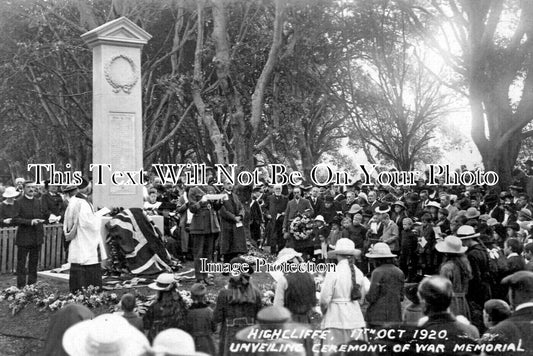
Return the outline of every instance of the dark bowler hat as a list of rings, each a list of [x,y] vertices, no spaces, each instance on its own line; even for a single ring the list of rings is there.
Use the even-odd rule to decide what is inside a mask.
[[[520,292],[529,294],[533,296],[533,272],[529,271],[518,271],[511,275],[506,277],[502,281],[502,285],[507,285],[514,290],[519,290]]]

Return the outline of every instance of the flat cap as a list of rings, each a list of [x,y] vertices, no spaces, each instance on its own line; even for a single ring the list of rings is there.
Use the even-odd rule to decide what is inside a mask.
[[[502,281],[502,285],[507,285],[512,288],[520,291],[524,293],[530,293],[533,297],[533,272],[529,271],[518,271],[511,275],[506,277]]]

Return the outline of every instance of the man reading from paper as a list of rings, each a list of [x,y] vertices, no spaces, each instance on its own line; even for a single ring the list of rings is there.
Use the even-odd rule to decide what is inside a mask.
[[[63,189],[68,203],[63,227],[66,241],[70,241],[69,247],[68,260],[70,264],[70,276],[69,283],[70,291],[74,292],[84,287],[93,286],[98,287],[102,287],[102,273],[100,261],[107,258],[106,252],[100,232],[101,224],[101,218],[95,214],[91,205],[87,200],[77,197],[79,187],[71,185]]]

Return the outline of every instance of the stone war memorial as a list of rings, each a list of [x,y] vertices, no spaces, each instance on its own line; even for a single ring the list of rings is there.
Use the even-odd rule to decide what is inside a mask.
[[[93,164],[105,165],[101,168],[103,185],[95,184],[97,176],[93,176],[94,191],[93,200],[95,207],[121,207],[125,208],[142,207],[143,201],[142,185],[125,185],[121,179],[112,184],[110,171],[140,171],[143,167],[142,114],[141,67],[141,49],[152,36],[124,16],[102,25],[82,35],[82,38],[93,51]]]

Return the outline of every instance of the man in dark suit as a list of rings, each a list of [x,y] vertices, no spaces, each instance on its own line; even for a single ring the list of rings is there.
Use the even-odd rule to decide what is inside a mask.
[[[453,314],[449,312],[449,308],[453,294],[453,288],[451,283],[448,279],[441,276],[434,275],[430,277],[426,277],[420,284],[418,288],[418,294],[424,306],[424,313],[428,320],[419,325],[420,329],[439,332],[446,331],[446,339],[428,339],[423,341],[424,344],[443,344],[446,351],[445,355],[471,355],[472,353],[451,352],[456,345],[464,345],[472,348],[477,345],[476,340],[480,335],[476,327],[457,320]],[[422,352],[422,355],[435,354],[431,352],[426,353]]]
[[[262,195],[260,187],[255,187],[252,192],[252,197],[250,205],[250,212],[251,216],[250,229],[251,237],[255,242],[259,243],[261,239],[261,227],[264,222],[262,209],[261,204],[262,203],[261,198]]]
[[[195,271],[195,276],[197,281],[208,285],[214,284],[208,278],[207,273],[203,272],[201,268],[201,259],[204,258],[209,262],[212,260],[215,242],[218,237],[221,230],[218,216],[218,212],[222,205],[221,200],[208,200],[206,194],[216,194],[217,190],[211,185],[206,186],[195,186],[190,189],[188,195],[188,207],[193,215],[190,225],[190,240],[192,244],[192,252],[194,257]]]
[[[519,271],[503,279],[502,284],[509,286],[509,299],[514,311],[509,318],[505,319],[489,330],[484,334],[481,340],[481,344],[504,345],[514,344],[517,352],[509,351],[498,353],[490,353],[491,355],[495,354],[516,355],[531,355],[533,351],[533,322],[533,272],[527,271]]]
[[[354,192],[353,191],[349,191],[347,192],[346,193],[346,199],[340,202],[340,210],[343,214],[347,214],[352,206],[352,205],[356,204],[356,196]]]
[[[239,255],[247,253],[246,241],[244,228],[242,220],[244,216],[244,208],[238,197],[233,191],[233,185],[228,181],[224,183],[224,193],[227,195],[227,199],[223,200],[222,205],[219,212],[221,232],[220,239],[220,252],[224,257],[224,262],[228,262]]]
[[[286,238],[290,237],[289,236],[290,224],[295,217],[299,214],[306,214],[306,216],[312,216],[314,212],[310,202],[306,199],[301,196],[301,190],[298,186],[293,189],[294,198],[291,200],[289,202],[286,209],[285,214],[283,225],[283,232]]]
[[[270,252],[275,254],[285,246],[285,242],[282,231],[285,211],[288,203],[288,199],[282,195],[282,185],[277,185],[273,187],[274,194],[269,195],[264,209],[266,212],[266,217],[269,221],[267,231],[269,231],[269,236],[266,237],[271,248]]]
[[[314,217],[321,214],[321,210],[322,211],[324,206],[324,202],[322,198],[319,195],[320,191],[318,187],[312,187],[311,192],[309,200],[313,209],[314,213],[312,217]]]
[[[23,194],[15,203],[15,216],[12,223],[18,225],[18,229],[15,243],[17,247],[17,286],[21,288],[28,284],[34,284],[37,280],[37,268],[40,248],[44,240],[44,232],[43,225],[45,217],[42,208],[40,200],[34,197],[36,190],[35,184],[31,182],[23,182]],[[26,261],[29,267],[26,270]]]
[[[514,238],[508,238],[504,244],[504,252],[506,256],[506,261],[507,266],[505,272],[505,276],[510,275],[521,270],[525,270],[525,262],[521,255],[523,250],[522,243],[518,239]]]

